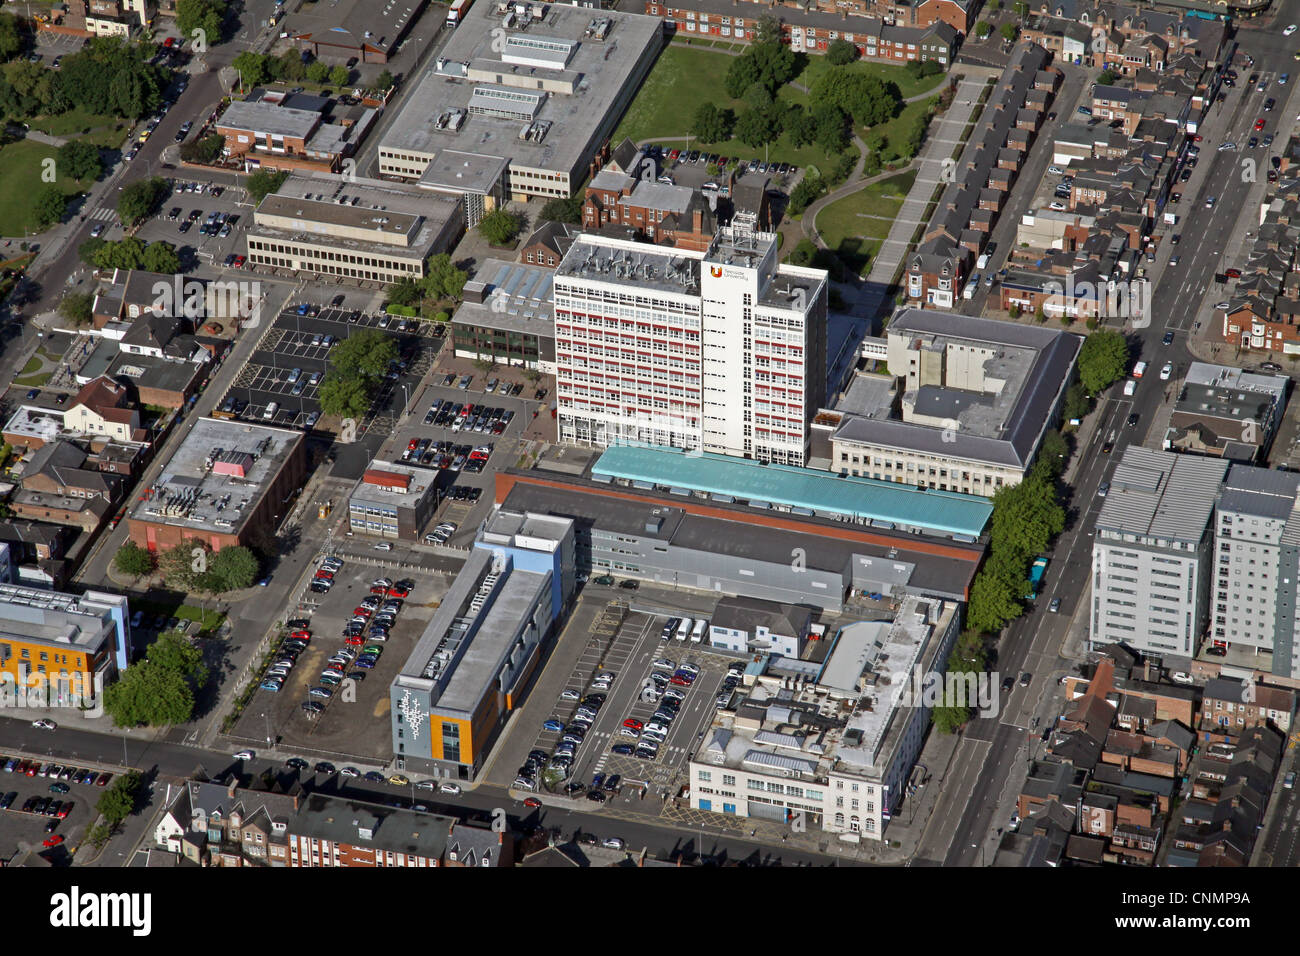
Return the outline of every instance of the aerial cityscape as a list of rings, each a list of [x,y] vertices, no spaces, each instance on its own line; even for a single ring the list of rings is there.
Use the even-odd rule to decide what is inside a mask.
[[[1295,720],[1300,671],[1300,326],[1300,0],[582,0],[34,0],[0,7],[0,867],[66,870],[52,926],[107,925],[70,875],[82,870],[232,867],[837,867],[1156,870],[1300,866]],[[1115,892],[1116,914],[1147,907]]]

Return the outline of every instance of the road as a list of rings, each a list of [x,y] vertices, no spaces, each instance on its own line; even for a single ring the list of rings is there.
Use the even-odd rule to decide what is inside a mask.
[[[679,853],[689,858],[699,854],[719,859],[745,860],[755,865],[849,865],[836,859],[782,847],[777,849],[697,827],[687,830],[610,817],[600,811],[588,812],[548,808],[531,811],[498,787],[480,786],[451,800],[413,789],[353,782],[341,787],[342,779],[335,777],[320,779],[309,773],[301,779],[314,790],[359,800],[408,807],[414,802],[462,819],[490,817],[495,809],[505,809],[513,830],[529,829],[537,825],[560,830],[565,837],[589,833],[599,837],[620,836],[633,852],[645,846],[655,858],[668,859]],[[52,732],[33,729],[27,720],[0,719],[0,751],[112,767],[134,767],[152,778],[159,792],[166,790],[161,784],[182,782],[200,768],[211,778],[239,772],[247,781],[267,770],[285,772],[284,765],[261,759],[246,762],[234,760],[229,754],[170,742],[124,741],[123,737],[62,727]]]
[[[1119,383],[1099,401],[1096,425],[1085,447],[1075,449],[1081,463],[1074,480],[1067,528],[1051,550],[1047,585],[1036,606],[1010,626],[1000,639],[995,670],[1000,676],[1029,671],[1034,677],[1029,689],[1014,687],[999,716],[975,720],[967,729],[916,865],[978,866],[991,864],[996,841],[1009,822],[1001,817],[1031,758],[1042,750],[1037,742],[1040,719],[1059,711],[1057,680],[1073,663],[1061,653],[1074,616],[1086,616],[1091,559],[1091,530],[1102,501],[1097,490],[1129,444],[1158,444],[1164,423],[1157,413],[1192,358],[1186,346],[1189,334],[1208,339],[1223,329],[1212,327],[1213,303],[1230,296],[1213,276],[1232,265],[1241,265],[1256,222],[1270,153],[1280,151],[1291,131],[1295,112],[1295,84],[1278,85],[1278,75],[1295,69],[1296,44],[1282,36],[1276,25],[1300,21],[1300,0],[1287,0],[1271,23],[1239,31],[1239,47],[1256,59],[1252,69],[1239,69],[1240,79],[1203,123],[1200,160],[1188,182],[1179,185],[1181,203],[1168,207],[1181,217],[1176,227],[1161,227],[1165,236],[1149,269],[1153,287],[1149,326],[1131,329],[1132,352],[1148,361],[1151,371],[1139,381],[1134,395],[1126,398]],[[1300,856],[1293,833],[1273,838],[1286,861]],[[1245,150],[1250,136],[1274,132],[1274,149]],[[1257,69],[1269,83],[1265,93],[1247,85],[1248,74]],[[1176,366],[1173,380],[1163,382],[1157,373],[1166,360]],[[1253,158],[1257,177],[1243,176],[1242,158]],[[1046,612],[1049,601],[1061,598],[1060,614]],[[1218,152],[1222,141],[1237,142],[1239,150]],[[1276,109],[1265,113],[1263,103],[1269,96],[1277,98]],[[1003,256],[1010,245],[1010,232],[998,244]],[[1171,345],[1161,343],[1167,330],[1175,334]],[[1253,126],[1262,117],[1267,123],[1257,134]],[[1127,425],[1130,414],[1138,415],[1136,425]],[[1171,243],[1174,232],[1183,237],[1178,245]],[[1168,265],[1175,253],[1180,263]],[[1204,200],[1215,197],[1212,208]]]

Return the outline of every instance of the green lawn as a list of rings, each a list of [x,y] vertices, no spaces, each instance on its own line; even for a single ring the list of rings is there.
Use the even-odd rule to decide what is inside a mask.
[[[44,183],[41,178],[43,169],[42,160],[56,156],[56,148],[28,140],[21,140],[0,148],[0,183],[4,183],[4,189],[0,191],[0,236],[19,236],[37,231],[31,215],[34,200]],[[66,177],[59,177],[57,183],[67,195],[74,195],[82,189],[76,181]]]
[[[63,114],[37,117],[30,122],[31,128],[54,136],[76,136],[103,148],[115,149],[121,146],[132,124],[115,117],[90,113],[75,109]],[[85,135],[82,130],[90,130]]]
[[[892,81],[898,86],[901,96],[906,99],[919,94],[937,89],[946,81],[946,74],[942,73],[919,81],[914,79],[904,67],[860,60],[848,65],[851,71],[875,76],[884,81]],[[824,55],[808,55],[806,68],[794,81],[810,90],[824,73],[833,68]],[[801,102],[808,103],[807,95],[800,94]]]
[[[906,104],[898,116],[884,124],[859,131],[865,141],[870,142],[873,135],[880,134],[885,137],[886,143],[880,159],[885,163],[903,161],[899,153],[900,148],[907,131],[916,116],[925,114],[928,109],[928,101],[923,99],[914,103]]]
[[[847,266],[862,276],[868,271],[871,263],[886,238],[901,206],[916,177],[916,171],[908,171],[873,184],[824,208],[817,217],[816,226],[828,248]]]
[[[712,101],[721,108],[730,108],[738,114],[745,108],[743,102],[729,98],[720,87],[733,56],[694,46],[688,47],[673,43],[663,51],[612,138],[616,144],[626,136],[639,143],[658,140],[671,148],[686,148],[692,120],[699,105]],[[814,145],[795,149],[783,135],[765,151],[747,146],[734,139],[718,143],[704,144],[694,140],[690,145],[728,156],[790,163],[801,167],[829,165],[826,154]],[[805,103],[806,96],[788,86],[779,95]]]

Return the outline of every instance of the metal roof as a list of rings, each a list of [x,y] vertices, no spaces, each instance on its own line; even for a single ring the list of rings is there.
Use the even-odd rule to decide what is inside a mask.
[[[804,508],[825,515],[839,514],[896,525],[905,525],[939,533],[978,536],[985,530],[993,506],[986,498],[798,468],[711,454],[701,454],[654,446],[619,445],[608,448],[593,467],[592,476],[637,481],[795,508]]]
[[[1097,528],[1137,536],[1196,543],[1200,541],[1214,507],[1229,464],[1225,460],[1177,454],[1138,447],[1128,447],[1115,471],[1110,492],[1097,519]]]

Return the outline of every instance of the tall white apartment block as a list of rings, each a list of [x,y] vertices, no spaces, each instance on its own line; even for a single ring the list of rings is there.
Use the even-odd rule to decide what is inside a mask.
[[[1097,517],[1094,541],[1090,646],[1094,650],[1119,641],[1143,654],[1194,656],[1206,627],[1212,569],[1213,513],[1229,463],[1221,459],[1182,455],[1133,446],[1127,448],[1113,475],[1110,490]]]
[[[654,444],[802,466],[807,458],[809,423],[825,399],[827,283],[825,271],[779,264],[775,234],[722,228],[706,251],[693,251],[584,234],[571,247],[555,272],[554,289],[559,436],[562,442],[600,447],[631,443]]]

